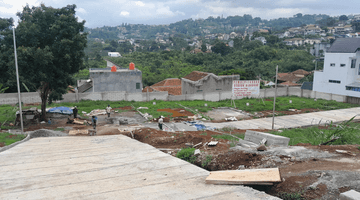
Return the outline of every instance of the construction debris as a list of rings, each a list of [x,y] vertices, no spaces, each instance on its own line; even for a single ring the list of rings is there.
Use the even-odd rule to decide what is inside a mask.
[[[208,143],[208,146],[216,146],[218,143],[218,141],[212,141]]]
[[[209,184],[214,184],[239,185],[237,184],[246,185],[274,185],[272,184],[281,182],[281,178],[280,176],[279,169],[277,168],[269,168],[265,169],[252,169],[238,170],[220,171],[216,171],[210,172],[210,174],[206,179],[206,183]]]
[[[138,107],[140,108],[136,108],[139,109],[148,109],[148,107]]]
[[[356,156],[356,154],[354,154],[348,151],[342,150],[334,150],[338,153],[345,154],[353,156]]]
[[[237,121],[237,118],[235,117],[229,117],[224,119],[227,121]]]
[[[96,109],[94,110],[93,110],[89,113],[85,115],[89,116],[95,116],[102,115],[106,115],[106,110],[104,109]]]
[[[266,151],[267,149],[265,145],[263,144],[261,145],[258,147],[257,146],[257,151]]]

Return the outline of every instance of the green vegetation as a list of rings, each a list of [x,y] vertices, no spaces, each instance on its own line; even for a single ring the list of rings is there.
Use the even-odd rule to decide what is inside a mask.
[[[64,131],[66,129],[62,128],[56,128],[55,131]]]
[[[303,198],[301,197],[301,193],[295,193],[297,192],[293,193],[281,192],[278,194],[278,198],[279,197],[284,200],[302,200]]]
[[[196,159],[196,158],[195,154],[194,156],[195,148],[184,148],[178,152],[176,156],[176,157],[184,160],[191,163],[194,163]]]
[[[205,159],[205,160],[202,161],[201,165],[204,169],[205,168],[210,164],[212,160],[212,156],[211,155],[207,155]]]
[[[78,103],[74,102],[73,103],[67,102],[57,104],[53,104],[50,106],[65,106],[69,107],[78,106],[79,114],[83,116],[82,111],[89,112],[95,109],[105,109],[109,105],[113,108],[128,106],[134,106],[135,108],[142,107],[148,107],[149,109],[145,110],[141,110],[141,112],[146,112],[155,117],[162,115],[166,117],[171,116],[171,113],[165,112],[158,112],[157,109],[172,108],[183,108],[182,105],[193,110],[198,109],[198,111],[205,112],[212,110],[213,107],[230,107],[231,105],[230,100],[225,100],[217,102],[213,102],[200,100],[188,101],[169,101],[155,100],[148,102],[122,101],[99,101],[83,100]],[[310,108],[322,110],[329,110],[349,108],[354,107],[358,107],[359,105],[319,99],[316,100],[308,98],[292,97],[277,97],[276,111],[286,111],[289,109],[299,109]],[[235,100],[236,105],[239,110],[243,110],[249,112],[255,112],[267,110],[272,110],[273,102],[271,101],[263,101],[260,99],[253,99],[245,98],[243,99]],[[15,111],[13,107],[9,105],[0,105],[0,123],[7,121],[15,121]],[[229,132],[232,128],[225,128]],[[8,117],[7,117],[3,114],[8,114]],[[292,99],[292,103],[288,102]],[[156,101],[156,105],[152,104]],[[249,102],[249,106],[245,105]],[[205,106],[206,103],[209,106]]]
[[[205,135],[206,137],[207,133],[205,132],[204,132],[199,135]]]
[[[283,136],[290,138],[289,145],[295,145],[299,143],[309,143],[313,145],[318,145],[329,141],[335,138],[339,138],[336,140],[327,144],[337,145],[356,144],[360,144],[360,137],[358,133],[360,128],[360,124],[352,122],[353,118],[345,122],[336,125],[331,122],[326,129],[316,126],[308,128],[285,129],[283,132],[279,132],[275,131],[271,132],[273,134]]]
[[[10,133],[0,133],[0,143],[6,144],[5,145],[5,146],[9,145],[18,141],[22,140],[27,136],[23,135],[14,135]]]
[[[233,48],[229,48],[222,42],[218,41],[215,45],[215,53],[204,53],[192,54],[187,51],[177,51],[145,52],[134,52],[130,54],[125,54],[120,58],[107,58],[120,66],[127,67],[131,61],[135,64],[136,68],[142,71],[143,75],[143,86],[152,85],[167,78],[178,78],[183,77],[193,71],[204,71],[216,74],[223,74],[235,70],[242,80],[254,80],[259,73],[262,79],[267,80],[273,80],[273,76],[275,76],[276,66],[279,65],[279,72],[290,72],[299,69],[303,69],[309,71],[313,70],[315,66],[313,62],[314,58],[311,54],[303,50],[289,50],[287,46],[280,42],[278,42],[273,45],[264,45],[259,41],[247,41],[240,39]]]

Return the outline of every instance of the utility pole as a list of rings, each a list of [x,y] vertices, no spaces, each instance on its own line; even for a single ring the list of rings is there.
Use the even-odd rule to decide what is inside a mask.
[[[15,61],[16,73],[17,81],[18,97],[20,113],[21,130],[22,135],[23,133],[23,125],[22,110],[21,99],[20,92],[19,75],[18,71],[17,54],[16,48],[15,31],[15,27],[13,27],[13,33],[14,47]]]
[[[273,112],[272,125],[272,129],[274,129],[274,124],[275,110],[276,99],[277,93],[277,84],[278,70],[278,64],[276,67],[276,73],[275,88],[275,94],[273,104]]]

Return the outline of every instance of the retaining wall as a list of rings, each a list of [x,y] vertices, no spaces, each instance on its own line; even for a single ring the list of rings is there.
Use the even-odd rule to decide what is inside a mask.
[[[100,100],[119,101],[123,100],[128,101],[150,101],[155,99],[158,100],[172,101],[191,100],[197,100],[218,101],[227,99],[231,99],[232,95],[231,91],[222,92],[224,91],[210,92],[201,92],[193,94],[180,95],[176,96],[168,95],[167,91],[163,92],[138,93],[116,92],[93,92],[76,94],[74,93],[70,93],[63,95],[63,100],[57,101],[58,102],[74,102],[82,100]],[[277,89],[277,96],[295,96],[302,97],[323,99],[328,100],[334,100],[340,102],[347,102],[347,96],[319,92],[308,90],[303,90],[298,87],[281,87]],[[37,92],[30,92],[28,93],[21,93],[22,103],[41,103],[41,99]],[[5,93],[0,95],[0,105],[5,104],[16,104],[18,101],[17,93]],[[269,98],[274,97],[275,93],[275,88],[268,88],[266,89],[261,89],[259,95],[254,96],[250,96],[250,98]],[[240,99],[243,97],[235,97],[235,99]]]

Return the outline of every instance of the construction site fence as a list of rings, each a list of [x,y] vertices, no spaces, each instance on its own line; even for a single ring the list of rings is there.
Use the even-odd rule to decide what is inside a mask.
[[[161,100],[170,101],[193,100],[219,101],[229,99],[240,99],[245,97],[233,96],[231,91],[217,91],[215,92],[201,92],[193,94],[177,95],[176,96],[168,95],[168,92],[160,92],[138,93],[116,92],[109,92],[69,93],[63,95],[63,100],[57,101],[57,103],[64,102],[77,102],[83,100],[100,100],[119,101],[123,100],[128,101],[144,101]],[[360,101],[355,101],[353,97],[347,97],[347,96],[318,92],[310,90],[304,90],[298,87],[282,87],[277,89],[277,96],[294,96],[312,98],[317,99],[334,100],[338,102],[348,102],[351,98],[351,103],[359,103]],[[29,92],[25,93],[21,93],[21,101],[25,104],[32,104],[41,103],[41,99],[38,92]],[[0,95],[0,105],[5,104],[18,104],[18,97],[17,93],[4,93]],[[259,94],[247,97],[254,98],[272,98],[275,94],[275,88],[268,88],[266,89],[261,89]]]

